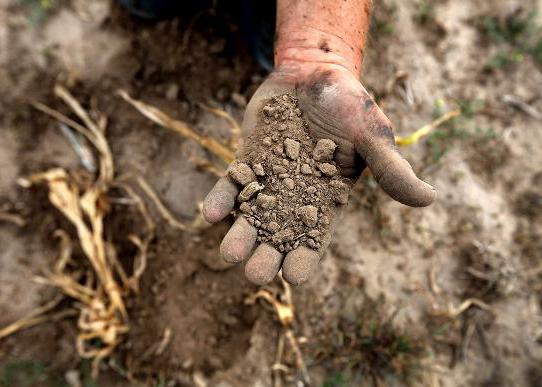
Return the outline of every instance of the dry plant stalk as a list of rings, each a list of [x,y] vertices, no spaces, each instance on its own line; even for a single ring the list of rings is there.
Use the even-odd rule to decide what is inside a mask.
[[[220,143],[215,139],[203,136],[195,132],[186,122],[174,119],[155,107],[138,100],[134,99],[124,90],[118,90],[118,95],[135,108],[141,113],[152,121],[159,125],[174,131],[186,138],[193,140],[228,164],[232,162],[235,158],[235,153],[233,149]]]
[[[99,175],[92,185],[82,192],[68,172],[59,167],[18,180],[22,186],[27,187],[37,184],[46,184],[49,190],[49,200],[75,227],[80,246],[92,268],[85,273],[67,271],[67,266],[71,259],[72,251],[72,241],[63,230],[57,233],[61,240],[59,257],[53,270],[36,281],[60,288],[65,295],[78,301],[77,307],[79,311],[78,326],[80,330],[76,344],[79,355],[84,358],[92,358],[92,374],[97,377],[99,362],[113,352],[129,329],[127,311],[122,297],[131,291],[137,292],[139,279],[146,267],[146,251],[154,231],[154,226],[141,200],[135,193],[131,196],[137,202],[147,224],[147,230],[143,238],[133,235],[127,237],[138,247],[139,252],[135,258],[132,276],[126,274],[117,259],[114,246],[104,240],[104,219],[106,212],[107,192],[113,184],[114,168],[112,154],[105,136],[106,118],[97,114],[94,121],[90,116],[67,90],[61,86],[56,86],[54,91],[72,110],[85,125],[79,124],[55,110],[37,102],[33,104],[35,108],[55,118],[85,136],[95,148],[99,157]],[[38,311],[28,319],[11,328],[8,334],[27,326],[34,325],[51,317],[41,315],[51,309],[47,308]]]
[[[411,134],[405,137],[399,136],[395,136],[395,140],[398,146],[407,146],[415,144],[420,141],[421,138],[427,135],[432,131],[440,126],[446,122],[460,115],[461,113],[459,109],[446,113],[432,122],[420,128]]]
[[[6,212],[0,210],[0,222],[6,222],[11,223],[19,227],[21,227],[25,226],[26,222],[26,220],[21,216],[17,214],[11,213],[7,211],[4,211]]]
[[[250,305],[255,304],[257,300],[261,298],[272,306],[279,320],[283,329],[281,333],[277,347],[277,357],[272,368],[275,371],[286,371],[289,369],[285,365],[281,364],[281,360],[283,351],[283,337],[285,337],[290,345],[295,356],[297,369],[300,371],[303,381],[306,385],[310,385],[310,377],[301,351],[299,345],[299,339],[295,336],[293,326],[295,319],[295,310],[292,298],[290,285],[279,274],[282,285],[282,291],[277,294],[267,289],[262,289],[247,298],[245,302]],[[275,386],[281,385],[280,376],[275,372]]]

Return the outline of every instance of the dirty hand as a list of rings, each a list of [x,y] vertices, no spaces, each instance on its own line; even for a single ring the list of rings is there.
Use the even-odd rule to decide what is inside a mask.
[[[258,110],[272,97],[288,93],[296,97],[304,118],[308,123],[308,130],[316,142],[320,139],[332,139],[337,145],[334,157],[342,175],[354,181],[358,178],[365,167],[369,168],[380,185],[392,198],[407,205],[417,207],[427,206],[435,200],[436,192],[432,187],[416,177],[410,165],[396,150],[390,121],[373,101],[357,78],[348,69],[334,64],[288,65],[277,69],[259,88],[248,105],[243,122],[245,136],[256,126]],[[257,230],[240,215],[223,240],[220,249],[222,257],[228,262],[238,263],[248,259],[245,269],[247,278],[258,285],[270,282],[282,267],[283,277],[292,284],[301,284],[309,278],[329,243],[325,238],[321,248],[317,251],[302,246],[290,252],[285,256],[269,244],[264,243],[256,247]],[[227,176],[220,179],[206,198],[203,207],[203,214],[210,223],[218,222],[227,216],[234,207],[240,187]],[[339,206],[331,220],[332,226],[337,220]]]

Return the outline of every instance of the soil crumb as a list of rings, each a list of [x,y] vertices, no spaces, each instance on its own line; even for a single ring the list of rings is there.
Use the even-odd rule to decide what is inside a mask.
[[[243,187],[238,197],[238,207],[242,215],[246,217],[249,223],[258,228],[258,241],[270,243],[282,252],[288,252],[301,246],[306,246],[315,250],[320,249],[330,232],[330,223],[337,206],[346,204],[351,185],[349,180],[341,176],[333,157],[337,145],[331,139],[321,139],[317,141],[309,134],[296,98],[288,94],[270,98],[259,111],[258,123],[247,140],[247,145],[228,171],[230,177]]]

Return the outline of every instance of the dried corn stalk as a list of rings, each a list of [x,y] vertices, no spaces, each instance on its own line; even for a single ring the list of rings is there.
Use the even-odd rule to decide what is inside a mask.
[[[274,292],[268,289],[262,289],[247,298],[245,302],[250,305],[255,304],[258,299],[262,299],[272,306],[282,327],[282,331],[279,337],[279,341],[277,347],[277,357],[275,363],[272,367],[273,371],[282,371],[289,369],[281,363],[284,345],[283,340],[286,338],[295,356],[297,369],[300,371],[303,381],[306,385],[310,385],[310,377],[299,344],[300,340],[294,333],[293,325],[295,320],[295,309],[291,293],[291,289],[288,283],[279,274],[282,284],[282,290],[278,292]],[[282,385],[280,376],[277,372],[275,378],[275,386]]]
[[[95,113],[96,119],[94,121],[68,91],[60,86],[56,86],[55,92],[72,110],[85,125],[82,125],[40,103],[33,104],[36,108],[50,115],[85,136],[94,147],[99,158],[99,173],[93,184],[83,191],[65,169],[56,168],[22,179],[18,182],[25,187],[37,184],[46,184],[49,191],[49,200],[75,227],[80,246],[92,269],[85,272],[78,271],[74,272],[66,269],[72,253],[72,243],[67,233],[60,231],[56,234],[61,238],[59,258],[53,270],[38,278],[39,282],[59,287],[65,295],[77,300],[79,333],[76,344],[80,356],[93,359],[93,376],[97,375],[99,363],[113,352],[129,329],[127,313],[123,298],[130,291],[137,292],[139,279],[146,267],[146,251],[154,231],[154,225],[139,197],[138,207],[147,223],[147,230],[143,238],[133,235],[127,237],[138,247],[139,252],[134,259],[133,273],[129,277],[118,261],[114,246],[104,240],[104,218],[106,214],[107,192],[113,183],[114,169],[112,154],[105,136],[106,118]],[[30,323],[36,322],[38,317],[34,316]]]

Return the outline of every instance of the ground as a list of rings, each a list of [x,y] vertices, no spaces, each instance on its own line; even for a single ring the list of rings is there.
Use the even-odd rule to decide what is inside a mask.
[[[307,284],[292,289],[296,320],[294,327],[313,385],[338,386],[362,385],[503,386],[540,386],[542,382],[541,246],[542,225],[542,135],[542,94],[541,15],[529,12],[542,9],[542,1],[495,0],[472,1],[377,1],[362,81],[394,123],[397,134],[406,135],[457,107],[462,113],[417,143],[401,149],[422,177],[438,189],[438,202],[425,209],[410,209],[389,199],[366,173],[360,180],[328,253],[315,276]],[[213,8],[158,23],[133,19],[121,7],[103,0],[46,2],[1,0],[0,7],[0,210],[24,219],[24,226],[8,217],[0,217],[0,328],[29,314],[56,295],[56,290],[33,280],[52,266],[56,252],[55,229],[74,230],[49,203],[45,188],[23,189],[16,179],[55,166],[79,172],[81,163],[55,121],[30,106],[34,100],[69,113],[52,92],[56,82],[65,85],[84,106],[94,106],[108,117],[107,139],[111,146],[118,175],[138,173],[144,177],[175,216],[185,221],[197,218],[201,201],[217,177],[197,164],[196,159],[213,158],[196,143],[152,123],[115,94],[119,88],[192,126],[199,133],[223,140],[228,139],[230,123],[203,108],[201,104],[223,109],[240,121],[246,102],[267,73],[249,55],[233,11]],[[272,309],[262,301],[251,304],[245,301],[259,289],[245,280],[242,268],[222,264],[217,247],[231,220],[192,233],[173,229],[153,212],[158,225],[139,293],[127,299],[131,330],[113,357],[103,364],[97,383],[90,380],[87,361],[81,361],[73,347],[78,325],[73,317],[46,323],[15,333],[0,342],[0,386],[61,385],[252,386],[303,385],[288,345],[283,361],[289,368],[283,372],[272,371],[282,327]],[[108,235],[127,235],[139,222],[136,211],[120,202],[112,205],[106,226]],[[278,279],[271,289],[281,289]],[[166,334],[170,340],[160,348]],[[71,305],[67,299],[58,308]]]

